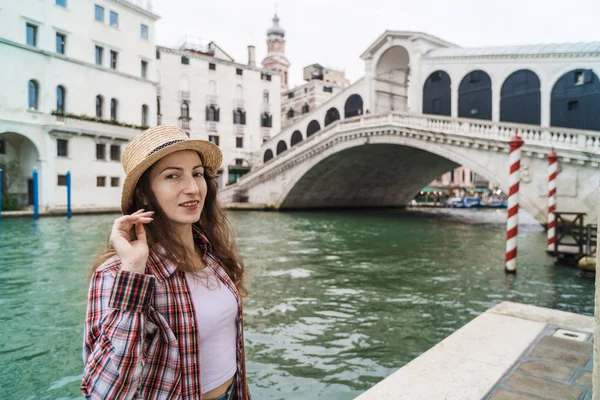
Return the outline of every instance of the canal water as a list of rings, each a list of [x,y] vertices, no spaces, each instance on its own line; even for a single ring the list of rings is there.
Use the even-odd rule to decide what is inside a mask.
[[[503,268],[506,213],[498,211],[454,210],[371,210],[336,212],[230,212],[230,217],[239,237],[239,248],[252,275],[248,285],[251,295],[245,302],[248,371],[250,386],[254,399],[352,399],[435,344],[493,305],[505,299],[593,316],[594,281],[579,278],[577,269],[556,266],[544,252],[546,238],[543,229],[527,215],[521,218],[517,277],[505,276]],[[5,219],[0,223],[0,399],[80,399],[79,385],[82,371],[81,347],[90,261],[106,240],[114,215],[76,216],[69,222],[63,218]]]

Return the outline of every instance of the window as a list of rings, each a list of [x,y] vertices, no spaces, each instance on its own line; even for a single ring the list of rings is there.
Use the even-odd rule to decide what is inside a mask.
[[[118,102],[117,100],[113,98],[112,100],[111,98],[110,109],[111,120],[116,121],[118,117],[117,113],[118,111]]]
[[[95,61],[96,65],[102,65],[103,63],[103,47],[96,45],[95,48]]]
[[[66,157],[68,157],[68,140],[64,139],[57,139],[57,156]]]
[[[66,39],[66,35],[58,33],[56,35],[56,52],[59,54],[65,54]]]
[[[288,92],[288,99],[291,99],[295,97],[295,96],[294,92],[290,92],[289,94]]]
[[[55,3],[55,4],[66,8],[66,0],[56,0]]]
[[[242,76],[243,74],[243,70],[238,68],[237,70],[236,68],[236,75]]]
[[[576,71],[574,75],[574,85],[576,86],[584,84],[584,72],[582,71]]]
[[[271,75],[267,74],[261,73],[261,80],[264,80],[271,81]]]
[[[111,69],[117,69],[117,64],[118,52],[111,50],[110,53],[110,65]]]
[[[189,118],[189,105],[188,103],[184,101],[181,105],[181,110],[180,115],[182,119],[185,119]]]
[[[309,112],[310,108],[308,104],[309,103],[305,103],[302,108],[302,113],[305,114]]]
[[[96,159],[99,160],[106,160],[106,144],[101,143],[97,143],[96,146]]]
[[[95,5],[95,20],[100,22],[104,23],[104,8],[98,5]]]
[[[209,63],[209,70],[216,70],[216,64],[212,63]]]
[[[111,177],[111,187],[119,187],[120,185],[120,178],[118,177]]]
[[[213,135],[209,135],[209,141],[213,143],[218,146],[219,146],[219,136]]]
[[[213,121],[218,122],[220,118],[219,117],[219,110],[212,106],[207,106],[206,111],[206,120],[209,121]]]
[[[469,73],[469,81],[473,83],[476,82],[478,82],[480,79],[480,75],[479,71],[473,71]]]
[[[142,24],[141,25],[140,27],[141,31],[141,38],[147,40],[148,40],[148,27],[146,25]]]
[[[455,172],[456,171],[452,170],[450,172],[451,176],[450,177],[450,182],[454,182],[455,178]]]
[[[111,145],[110,150],[110,156],[112,161],[120,161],[121,159],[121,149],[120,145]]]
[[[37,26],[29,23],[27,23],[26,26],[26,39],[27,45],[32,46],[37,46]]]
[[[236,148],[243,148],[243,137],[236,137]]]
[[[67,176],[65,175],[57,175],[57,185],[60,186],[67,186]]]
[[[110,13],[110,26],[117,28],[118,26],[118,13],[115,12],[111,10]]]
[[[573,101],[568,101],[567,107],[569,112],[570,111],[576,110],[578,109],[578,105],[579,101],[577,100],[571,100]]]
[[[304,93],[306,94],[308,92],[308,88],[304,88]]]
[[[148,107],[147,105],[143,105],[142,108],[142,121],[141,125],[144,127],[148,126]]]
[[[28,84],[28,106],[30,110],[37,110],[38,108],[38,85],[36,81],[32,80],[30,80]]]
[[[142,59],[141,64],[141,76],[142,78],[146,78],[147,76],[147,68],[148,64],[147,61],[143,61]]]
[[[96,117],[101,119],[102,117],[103,119],[103,97],[99,95],[97,96],[96,97]]]
[[[465,180],[465,172],[466,171],[462,170],[462,181],[464,184]]]
[[[287,113],[287,117],[288,119],[292,119],[294,116],[294,110],[291,108],[290,108]]]
[[[329,93],[333,93],[333,88],[329,86],[324,86],[323,89],[323,91]]]
[[[181,59],[181,63],[185,65],[189,65],[189,58],[186,56],[182,56]]]
[[[97,187],[105,187],[106,185],[106,177],[100,176],[98,176],[97,179]]]
[[[0,154],[6,154],[6,144],[4,140],[0,140]]]
[[[64,113],[65,111],[65,90],[63,86],[57,86],[56,93],[56,97],[57,101],[56,106],[56,111],[59,112]]]
[[[264,91],[263,94],[263,103],[265,104],[269,104],[269,93],[268,91]]]
[[[238,124],[245,125],[246,121],[245,120],[245,112],[240,109],[237,109],[233,111],[233,122],[234,124]]]
[[[160,53],[160,52],[157,48],[156,53],[156,59],[160,59],[161,58]]]
[[[243,166],[244,160],[245,159],[237,158],[235,160],[235,165],[238,166]]]
[[[272,127],[272,116],[266,112],[261,115],[261,127]]]

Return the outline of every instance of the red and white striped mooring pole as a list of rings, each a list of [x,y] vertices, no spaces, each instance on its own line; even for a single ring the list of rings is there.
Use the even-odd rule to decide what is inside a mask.
[[[547,246],[549,251],[554,251],[555,237],[555,221],[556,199],[556,180],[558,168],[558,162],[557,164],[558,157],[553,148],[547,157],[548,161],[548,217],[547,240]]]
[[[505,271],[509,273],[516,273],[517,238],[518,226],[518,200],[520,176],[520,170],[521,148],[524,142],[516,133],[510,140],[509,166],[510,164],[509,187],[507,227],[507,235],[506,254]]]

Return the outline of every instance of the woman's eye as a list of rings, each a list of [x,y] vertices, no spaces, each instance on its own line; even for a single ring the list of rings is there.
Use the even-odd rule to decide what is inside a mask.
[[[193,174],[195,175],[193,176],[199,177],[203,176],[203,173],[201,172],[197,172]]]
[[[171,174],[166,177],[168,179],[176,179],[177,177],[177,175],[175,174]]]

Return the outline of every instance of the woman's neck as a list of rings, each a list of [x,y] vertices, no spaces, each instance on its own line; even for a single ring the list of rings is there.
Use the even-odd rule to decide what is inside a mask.
[[[181,242],[184,246],[187,253],[191,255],[196,253],[192,227],[191,223],[186,225],[182,225],[176,226],[174,228],[176,234],[179,238]]]

